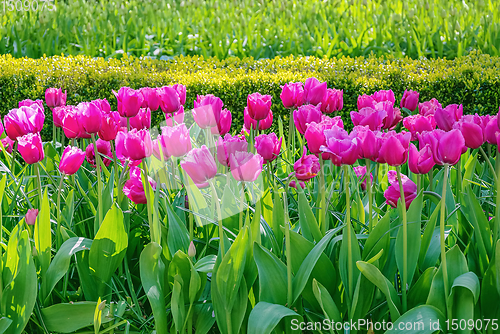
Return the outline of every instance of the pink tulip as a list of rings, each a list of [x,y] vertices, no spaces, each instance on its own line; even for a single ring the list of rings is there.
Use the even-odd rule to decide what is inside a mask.
[[[359,112],[353,111],[350,112],[352,122],[356,126],[366,126],[372,131],[381,129],[384,123],[384,119],[388,116],[386,111],[382,109],[376,110],[370,107],[364,107]]]
[[[386,101],[390,102],[391,105],[394,105],[395,101],[395,96],[393,91],[391,90],[381,90],[372,94],[373,99],[377,102],[377,103]]]
[[[297,185],[295,180],[293,180],[289,182],[289,186],[294,188],[297,189]],[[301,181],[299,181],[299,184],[302,189],[306,188],[305,187],[305,182]]]
[[[296,82],[294,83],[289,83],[284,85],[281,92],[280,97],[282,101],[284,107],[288,109],[292,108],[296,108],[300,107],[303,103],[304,95],[304,90],[302,82]]]
[[[222,110],[223,104],[221,99],[210,94],[203,96],[199,94],[194,102],[193,116],[195,121],[201,129],[211,128],[217,126],[217,119],[220,119],[220,114]]]
[[[186,100],[186,86],[185,86],[181,84],[175,84],[171,87],[175,89],[179,97],[179,101],[182,106],[185,104]]]
[[[380,148],[382,144],[382,133],[378,131],[374,131],[370,130],[367,126],[354,126],[354,132],[357,133],[358,141],[357,140],[358,146],[359,158],[366,159],[376,162],[378,158],[380,152]]]
[[[393,107],[392,103],[388,101],[382,101],[384,102],[380,102],[375,105],[375,109],[382,109],[386,111],[387,115],[385,119],[384,120],[383,129],[393,129],[402,119],[401,112],[399,108],[397,108]]]
[[[48,88],[45,92],[45,100],[47,105],[51,108],[64,106],[66,105],[66,101],[67,95],[66,90],[63,94],[61,88],[57,89],[58,88]]]
[[[321,102],[321,103],[320,107],[322,112],[328,114],[341,110],[343,107],[343,90],[331,89],[327,89],[327,91]]]
[[[252,182],[256,180],[262,171],[263,165],[263,158],[259,154],[255,154],[248,152],[239,151],[231,154],[229,160],[230,160],[231,172],[232,176],[238,181],[248,182]]]
[[[417,134],[421,133],[425,131],[433,131],[436,127],[436,123],[433,115],[431,114],[427,116],[423,116],[419,114],[413,115],[403,118],[403,123],[404,127],[409,130],[412,136],[411,141],[417,140]]]
[[[65,107],[54,107],[52,110],[53,121],[53,125],[57,128],[61,128],[62,126],[62,120],[64,117],[65,111]]]
[[[179,96],[175,88],[171,86],[164,86],[160,88],[157,88],[157,92],[160,98],[160,106],[162,110],[165,114],[173,113],[179,110],[181,105]]]
[[[41,137],[39,133],[33,134],[35,133],[30,133],[18,138],[18,150],[25,161],[29,164],[33,164],[43,160],[44,158],[44,152],[43,145]]]
[[[439,108],[436,110],[434,115],[438,128],[445,131],[449,131],[453,129],[453,125],[462,118],[463,113],[463,109],[462,105],[451,104],[444,108],[445,109]]]
[[[1,141],[5,149],[6,149],[8,153],[12,154],[13,147],[15,142],[12,140],[7,136],[8,137],[3,138]]]
[[[77,147],[67,146],[63,153],[59,164],[59,168],[62,173],[66,175],[72,175],[76,173],[81,166],[85,158],[85,154],[82,150]]]
[[[325,131],[326,145],[321,147],[321,150],[330,154],[330,159],[334,165],[338,166],[345,165],[351,165],[355,163],[359,155],[359,151],[357,137],[357,133],[353,131],[349,135],[346,130],[336,126],[334,126],[330,129]]]
[[[174,122],[176,124],[180,124],[184,122],[184,107],[181,105],[178,111],[173,113],[165,114],[166,116],[166,125],[169,126],[174,126]]]
[[[102,140],[101,138],[96,141],[97,146],[97,150],[100,155],[103,162],[105,166],[110,166],[111,161],[108,157],[112,157],[111,145],[110,142]],[[95,151],[93,143],[92,143],[87,146],[85,153],[85,157],[88,163],[95,168],[96,166]]]
[[[29,107],[27,106],[23,106],[19,108],[10,110],[8,114],[4,118],[5,130],[10,139],[15,141],[17,137],[23,136],[30,133],[36,133],[42,130],[45,117],[43,109],[39,108],[37,104],[35,104]]]
[[[216,122],[217,126],[211,128],[211,133],[215,135],[216,134],[220,134],[218,135],[222,136],[226,134],[230,131],[232,120],[232,116],[231,112],[227,109],[223,109],[220,113],[219,115],[215,114]]]
[[[32,208],[28,210],[25,216],[25,221],[27,225],[35,225],[36,221],[39,211],[38,209],[34,209]]]
[[[123,192],[130,200],[136,204],[147,204],[147,199],[141,175],[141,170],[136,167],[131,168],[129,173],[130,177],[125,183],[123,187]],[[153,190],[156,190],[156,182],[152,178],[148,176],[148,180]]]
[[[316,176],[320,170],[320,165],[319,160],[316,156],[312,155],[306,155],[307,151],[305,145],[303,149],[303,154],[299,160],[294,163],[294,167],[295,175],[299,181],[307,181],[312,178]]]
[[[322,115],[320,107],[310,104],[308,105],[304,105],[300,107],[296,110],[294,110],[293,115],[294,123],[296,127],[301,134],[305,134],[308,124],[313,122],[320,123],[322,119]],[[289,129],[292,130],[294,129]]]
[[[152,155],[153,146],[150,134],[148,130],[140,130],[132,129],[131,131],[126,133],[122,132],[118,132],[116,139],[116,153],[119,158],[123,157],[129,160],[141,160]]]
[[[423,102],[424,103],[419,103],[419,114],[425,116],[434,115],[437,109],[441,109],[442,105],[439,103],[437,99],[434,98],[429,101]]]
[[[247,100],[248,115],[254,120],[259,121],[266,119],[270,113],[272,102],[271,103],[272,96],[268,95],[262,95],[258,92],[248,95]]]
[[[483,118],[476,113],[475,115],[465,115],[457,122],[453,126],[454,129],[459,129],[464,137],[465,143],[466,146],[473,149],[476,149],[483,145],[486,140],[484,132],[487,124],[488,119]]]
[[[315,105],[319,104],[323,99],[327,92],[327,83],[325,82],[320,83],[318,79],[313,77],[306,79],[304,89],[304,102]]]
[[[162,127],[162,135],[161,135],[163,143],[167,150],[169,155],[176,157],[181,157],[187,154],[192,148],[191,143],[190,133],[185,124],[180,124],[173,127]]]
[[[98,133],[100,139],[107,141],[115,140],[117,134],[120,127],[120,117],[118,112],[113,111],[108,114],[104,113],[101,119],[101,127]]]
[[[417,107],[418,106],[419,98],[419,93],[415,91],[409,90],[405,90],[400,105],[401,108],[405,108],[413,112]]]
[[[500,134],[500,129],[498,125],[498,117],[497,115],[493,116],[490,116],[486,115],[488,116],[483,116],[485,120],[486,125],[484,130],[485,140],[489,143],[493,145],[497,145],[497,138]]]
[[[276,159],[280,153],[282,142],[282,138],[278,139],[275,133],[269,134],[261,134],[255,138],[255,147],[257,152],[264,160],[266,164]]]
[[[247,151],[248,145],[246,139],[239,136],[231,136],[230,134],[226,134],[223,138],[219,137],[216,144],[217,150],[217,158],[220,163],[225,166],[229,166],[229,159],[231,155],[238,151]]]
[[[118,113],[123,117],[132,117],[136,116],[139,111],[144,100],[144,98],[140,91],[127,87],[121,87],[117,93],[113,89],[113,93],[117,99]]]
[[[80,122],[82,122],[82,126],[86,133],[91,134],[96,134],[100,130],[101,126],[102,116],[102,112],[99,106],[91,102],[80,102],[77,106],[80,116]]]
[[[373,98],[371,95],[367,95],[366,94],[358,96],[357,103],[358,110],[369,107],[370,108],[374,108],[375,104],[377,103]]]
[[[162,154],[163,156],[163,160],[165,161],[169,159],[171,155],[169,154],[165,145],[165,141],[164,141],[162,136],[159,136],[158,138],[153,141],[153,154],[158,160],[162,160]],[[161,153],[160,150],[160,144],[161,146]]]
[[[390,185],[384,193],[384,197],[386,198],[386,203],[390,205],[396,209],[399,198],[400,200],[401,195],[396,171],[390,170],[388,173],[388,180]],[[412,201],[417,197],[417,187],[415,183],[409,179],[406,175],[402,174],[401,179],[403,186],[403,191],[405,199],[405,204],[407,211]]]
[[[18,105],[19,108],[23,106],[31,107],[35,108],[39,108],[43,110],[44,112],[44,105],[42,100],[38,99],[34,101],[30,99],[26,99],[19,102]]]
[[[270,111],[267,118],[263,120],[262,119],[259,123],[255,120],[251,118],[248,112],[247,106],[244,110],[244,127],[247,131],[249,134],[251,126],[255,131],[257,128],[257,122],[259,125],[258,124],[259,128],[260,131],[269,129],[272,125],[273,119],[273,115],[272,111]]]
[[[398,133],[393,131],[384,134],[382,138],[382,143],[380,149],[379,156],[377,161],[381,163],[386,163],[392,166],[399,166],[403,164],[407,161],[409,148],[409,144],[411,139],[411,133],[403,131],[404,132]]]
[[[193,149],[186,155],[181,163],[181,166],[186,172],[197,186],[200,188],[208,186],[208,181],[213,178],[214,178],[217,172],[217,168],[215,160],[210,151],[204,144],[201,148],[197,148]]]
[[[80,133],[84,131],[80,118],[80,114],[76,107],[72,106],[66,106],[65,111],[64,117],[62,120],[62,126],[64,133],[67,138],[79,138]]]
[[[90,101],[93,103],[97,106],[98,106],[102,113],[104,114],[108,114],[111,112],[111,108],[109,102],[106,100],[108,99],[98,99]]]
[[[148,108],[141,108],[139,112],[136,116],[132,117],[129,119],[130,123],[130,127],[139,130],[146,129],[150,129],[151,127],[151,110]],[[126,123],[126,118],[125,121]]]
[[[141,94],[142,94],[144,99],[141,108],[148,108],[153,111],[157,111],[159,109],[161,100],[160,96],[157,89],[155,88],[144,87],[139,90]]]
[[[431,145],[426,145],[419,151],[413,143],[410,143],[408,165],[411,172],[415,174],[426,174],[434,167],[435,163],[432,153]]]
[[[323,131],[330,129],[335,126],[343,127],[343,123],[339,115],[334,118],[331,118],[327,116],[323,116],[320,123],[313,122],[309,124],[305,133],[304,136],[307,141],[307,144],[310,152],[316,155],[322,153],[322,155],[323,160],[329,159],[328,153],[323,153],[320,148],[324,145],[326,145],[326,138]]]
[[[436,163],[440,165],[455,165],[459,160],[462,154],[466,148],[465,144],[465,140],[461,132],[457,128],[447,132],[437,129],[431,132],[425,132],[419,136],[420,147],[421,146],[429,144],[432,150],[432,154]]]
[[[353,169],[355,173],[359,180],[363,179],[365,177],[366,171],[367,170],[366,166],[356,166],[358,167],[353,167]],[[367,185],[367,181],[366,179],[362,182],[361,187],[361,188],[364,192],[366,189]],[[373,176],[371,172],[370,174],[370,179],[372,183],[373,181]]]

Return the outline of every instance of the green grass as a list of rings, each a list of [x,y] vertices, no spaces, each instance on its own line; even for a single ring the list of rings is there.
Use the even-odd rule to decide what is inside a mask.
[[[331,1],[261,0],[190,0],[98,1],[72,0],[56,2],[56,11],[4,11],[4,4],[0,3],[1,18],[0,31],[0,53],[37,58],[44,55],[79,54],[108,57],[119,57],[124,53],[138,56],[169,57],[176,55],[201,55],[205,57],[215,56],[221,59],[230,56],[262,58],[271,58],[278,55],[353,56],[367,55],[373,52],[377,55],[391,53],[397,56],[454,58],[475,49],[493,55],[498,55],[500,46],[500,0],[459,1],[455,0],[408,0],[404,1],[342,0]]]

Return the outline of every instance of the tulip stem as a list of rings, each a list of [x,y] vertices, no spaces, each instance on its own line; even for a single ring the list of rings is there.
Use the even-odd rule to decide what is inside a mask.
[[[64,151],[64,148],[65,136],[64,132],[62,128],[60,128],[61,140],[61,157]]]
[[[96,168],[96,172],[98,184],[98,226],[100,227],[102,223],[103,218],[102,193],[102,189],[101,168],[101,161],[99,153],[97,147],[96,139],[95,138],[95,134],[90,135],[92,138],[94,149]]]
[[[53,132],[52,130],[53,134],[53,138],[52,138],[54,149],[56,148],[56,127],[54,123],[53,122],[52,128]]]
[[[141,163],[142,164],[143,174],[143,187],[145,192],[146,198],[146,204],[147,208],[148,220],[150,228],[151,237],[151,241],[154,242],[161,243],[157,235],[156,237],[156,232],[160,232],[153,225],[151,208],[150,187],[148,175],[149,175],[147,165],[144,159]]]
[[[242,189],[240,201],[240,205],[239,224],[239,230],[240,232],[243,226],[243,214],[244,210],[245,192],[245,182],[243,181],[241,181],[241,187]]]
[[[60,205],[62,193],[62,188],[64,180],[64,175],[65,174],[61,175],[61,178],[58,189],[57,206],[57,220],[56,231],[57,249],[59,249],[62,244],[60,228],[61,224],[61,218]]]
[[[324,162],[321,154],[319,154],[320,170],[319,180],[320,202],[319,211],[320,209],[319,215],[319,219],[322,233],[323,237],[326,233],[327,228],[326,213],[327,209],[326,200],[326,196],[324,168]]]
[[[346,195],[346,207],[345,220],[346,228],[343,233],[346,233],[347,237],[348,253],[348,259],[347,263],[348,267],[348,300],[351,300],[353,293],[353,286],[354,274],[353,267],[352,244],[352,237],[350,217],[351,202],[350,198],[349,177],[349,165],[342,165],[344,182],[344,188]]]
[[[292,266],[291,262],[292,257],[291,252],[290,228],[290,224],[288,208],[288,201],[287,197],[289,182],[287,182],[285,187],[285,191],[283,194],[284,209],[285,237],[286,258],[287,272],[287,307],[292,308],[293,297],[292,290]]]
[[[294,138],[295,132],[293,118],[293,109],[290,109],[289,124],[288,132],[289,130],[288,137],[288,144],[290,148],[289,152],[290,154],[289,161],[292,161],[293,163],[294,151]],[[292,167],[291,166],[293,172],[293,165]]]
[[[417,194],[419,194],[421,189],[421,174],[416,174],[417,180]]]
[[[175,163],[174,161],[175,157],[173,155],[171,158],[172,173],[173,183],[174,190],[177,186],[176,175],[175,167]]]
[[[15,158],[17,151],[17,146],[18,144],[17,140],[16,140],[13,145],[12,154],[11,167],[10,169],[12,174],[15,176]]]
[[[447,305],[447,300],[449,295],[448,278],[446,258],[445,227],[446,192],[447,188],[447,184],[449,169],[449,165],[445,164],[444,167],[444,172],[442,194],[441,202],[440,223],[440,235],[441,257],[441,264],[443,276],[445,297],[445,309],[448,310]]]
[[[498,178],[496,171],[491,162],[488,156],[482,147],[479,147],[480,152],[481,152],[489,166],[490,169],[493,175],[495,182],[497,182]],[[457,170],[457,173],[459,173],[459,171],[461,167],[461,158],[460,158]],[[458,178],[458,174],[457,175]]]
[[[496,208],[495,219],[494,232],[493,239],[495,246],[500,235],[498,235],[500,228],[499,229],[500,223],[500,182],[496,182],[497,189],[496,200]],[[500,158],[497,154],[496,163],[496,169],[497,177],[500,178]]]
[[[118,200],[119,192],[119,174],[117,158],[114,147],[114,145],[113,141],[110,141],[111,150],[112,154],[115,171],[114,176],[116,184],[116,189],[117,193],[116,200]]]
[[[42,187],[40,173],[39,166],[39,162],[34,164],[34,167],[37,179],[38,187],[39,206],[40,210],[42,207]]]
[[[406,209],[406,205],[403,186],[401,174],[401,166],[396,166],[397,175],[400,192],[400,199],[402,215],[403,241],[403,262],[402,285],[402,296],[403,300],[402,305],[404,314],[407,310],[407,296],[408,274],[408,233],[407,224]]]
[[[213,194],[213,200],[215,203],[217,213],[217,217],[219,230],[219,235],[220,241],[219,241],[221,256],[224,257],[225,253],[224,238],[224,234],[222,221],[222,217],[220,205],[217,194],[216,189],[214,185],[214,180],[212,179],[213,180],[209,180],[210,187]]]
[[[370,171],[371,171],[370,161],[369,159],[365,159],[366,165],[366,171],[365,176],[367,184],[366,188],[368,193],[369,209],[369,232],[371,232],[373,228],[373,205],[372,188]]]
[[[130,119],[131,118],[127,117],[127,132],[130,132]]]

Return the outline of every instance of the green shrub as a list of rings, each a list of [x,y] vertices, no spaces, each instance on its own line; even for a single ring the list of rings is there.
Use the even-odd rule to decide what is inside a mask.
[[[444,105],[455,103],[464,104],[464,113],[497,113],[500,102],[500,57],[472,53],[466,56],[450,60],[443,59],[417,60],[386,57],[323,59],[312,57],[287,57],[261,60],[230,58],[224,60],[210,59],[205,60],[200,57],[177,57],[169,61],[164,61],[126,57],[119,60],[77,56],[34,59],[16,59],[9,55],[0,56],[0,84],[1,114],[4,115],[22,99],[43,99],[47,87],[61,87],[68,91],[68,104],[100,98],[107,98],[115,109],[116,101],[112,91],[124,86],[136,88],[146,86],[154,87],[176,83],[187,85],[187,96],[186,109],[192,108],[196,94],[214,94],[223,100],[227,108],[233,112],[233,132],[241,129],[247,95],[256,91],[273,96],[273,111],[276,119],[281,115],[287,125],[288,111],[283,108],[280,98],[281,86],[288,82],[301,81],[312,76],[328,82],[328,86],[344,90],[344,109],[340,112],[346,124],[350,124],[349,111],[355,110],[358,95],[382,89],[393,89],[398,103],[405,89],[419,90],[421,102],[435,97]],[[153,117],[154,123],[164,118],[162,113],[158,112]],[[44,131],[51,134],[51,126],[47,124]],[[51,124],[51,116],[47,116],[47,122]]]

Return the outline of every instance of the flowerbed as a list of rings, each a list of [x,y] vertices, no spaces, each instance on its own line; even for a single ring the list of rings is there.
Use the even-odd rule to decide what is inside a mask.
[[[500,252],[498,179],[500,171],[496,152],[500,131],[498,115],[463,115],[463,105],[442,105],[436,98],[423,102],[417,91],[405,90],[397,107],[393,90],[382,90],[357,97],[357,110],[350,113],[351,127],[337,113],[344,109],[343,91],[333,88],[315,78],[287,84],[280,90],[280,103],[289,111],[289,132],[270,109],[279,97],[254,93],[246,96],[245,125],[241,131],[232,124],[232,113],[224,107],[224,101],[212,94],[197,96],[191,111],[186,102],[186,87],[180,84],[136,90],[124,86],[113,92],[118,106],[114,112],[106,99],[67,105],[67,94],[53,87],[45,91],[45,101],[23,100],[3,118],[0,192],[2,232],[0,328],[6,333],[150,333],[184,332],[257,333],[315,331],[363,333],[495,332],[498,328],[500,291],[496,261]],[[46,109],[52,110],[53,136],[50,141],[41,141]],[[160,128],[150,125],[154,114],[165,117]],[[272,124],[279,130],[270,134]]]

